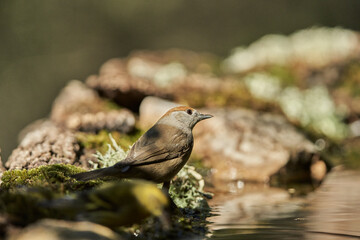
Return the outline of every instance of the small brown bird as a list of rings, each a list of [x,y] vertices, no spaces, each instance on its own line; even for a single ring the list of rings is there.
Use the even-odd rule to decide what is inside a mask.
[[[143,135],[136,141],[126,158],[111,167],[99,169],[93,171],[76,174],[74,178],[84,181],[104,177],[133,178],[137,178],[149,180],[158,183],[164,183],[163,188],[168,190],[172,179],[181,169],[185,164],[189,158],[193,147],[193,140],[192,129],[198,122],[212,117],[212,115],[199,113],[195,109],[184,106],[180,106],[171,109],[165,114]]]

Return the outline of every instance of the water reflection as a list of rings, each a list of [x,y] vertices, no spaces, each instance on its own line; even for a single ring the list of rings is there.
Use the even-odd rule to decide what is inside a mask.
[[[360,239],[360,173],[356,172],[340,171],[335,171],[329,175],[322,186],[314,192],[302,197],[293,197],[291,193],[283,189],[274,188],[263,186],[259,187],[249,186],[245,186],[241,191],[231,194],[224,194],[213,200],[211,204],[214,208],[214,213],[217,214],[208,220],[213,223],[209,226],[212,231],[211,239],[284,239],[288,240],[297,239],[327,239]]]
[[[324,184],[313,194],[309,196],[309,200],[311,203],[306,209],[309,213],[307,220],[307,230],[306,239],[356,239],[360,239],[360,172],[350,171],[336,171],[329,175]]]

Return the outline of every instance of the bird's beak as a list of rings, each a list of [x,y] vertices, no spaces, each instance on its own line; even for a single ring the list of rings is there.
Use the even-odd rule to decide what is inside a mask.
[[[199,114],[199,119],[198,117],[199,121],[200,121],[210,118],[214,117],[213,116],[209,114]]]

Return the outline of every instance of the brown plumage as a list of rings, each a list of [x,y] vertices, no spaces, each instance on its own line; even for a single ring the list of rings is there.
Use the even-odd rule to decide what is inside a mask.
[[[193,144],[192,128],[200,121],[212,117],[211,115],[198,113],[195,109],[189,107],[181,106],[171,109],[158,120],[157,123],[136,141],[126,158],[111,167],[99,169],[93,171],[76,174],[74,178],[84,181],[108,176],[122,178],[139,178],[149,180],[158,183],[164,183],[164,188],[169,188],[169,184],[172,178],[178,173],[188,160],[192,150]]]

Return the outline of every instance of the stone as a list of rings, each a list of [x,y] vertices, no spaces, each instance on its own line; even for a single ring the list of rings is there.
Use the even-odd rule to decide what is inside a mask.
[[[167,97],[167,93],[160,93],[155,85],[151,81],[147,79],[134,76],[127,72],[126,65],[127,64],[120,59],[112,59],[103,64],[100,70],[100,74],[98,76],[94,75],[87,77],[86,84],[90,87],[98,91],[101,95],[113,100],[120,105],[128,108],[133,111],[137,112],[140,104],[143,98],[150,95],[165,97]]]
[[[49,120],[36,123],[36,127],[28,127],[29,131],[25,134],[18,147],[13,151],[5,165],[9,170],[16,169],[29,169],[44,165],[61,163],[66,164],[72,164],[79,165],[77,154],[78,155],[80,148],[74,133],[53,123]]]
[[[179,104],[174,102],[166,101],[166,100],[151,96],[149,96],[144,99],[141,103],[140,107],[139,108],[139,124],[145,129],[147,129],[154,125],[160,117],[164,114],[170,109],[181,105]]]
[[[287,163],[301,154],[303,154],[305,159],[310,162],[313,153],[315,153],[315,146],[301,134],[280,115],[261,113],[249,110],[241,109],[205,109],[201,111],[214,115],[215,117],[204,122],[195,129],[195,137],[198,137],[196,145],[194,147],[194,152],[204,157],[204,161],[215,169],[214,176],[219,179],[224,180],[242,180],[264,182],[268,182],[270,177],[286,166]]]
[[[226,80],[213,77],[212,69],[215,64],[213,58],[208,56],[185,51],[143,52],[137,52],[124,59],[112,59],[103,64],[98,75],[91,76],[86,80],[86,84],[90,87],[96,90],[102,95],[115,101],[120,105],[128,108],[135,112],[139,112],[139,106],[142,100],[148,96],[155,96],[170,100],[183,101],[199,101],[201,105],[207,102],[199,96],[205,97],[201,93],[206,93],[209,95],[228,89],[229,84]],[[231,81],[232,90],[235,81]],[[211,103],[211,98],[207,98]]]
[[[299,132],[283,117],[279,115],[267,113],[263,113],[239,108],[209,108],[205,109],[198,109],[199,112],[212,114],[215,117],[199,123],[193,130],[195,141],[193,153],[202,158],[205,165],[212,168],[212,175],[216,180],[227,181],[235,181],[240,180],[262,182],[268,182],[271,176],[277,174],[284,175],[291,180],[307,180],[311,181],[311,165],[319,160],[317,152],[314,144],[308,140]],[[140,125],[148,127],[155,123],[168,109],[178,105],[171,102],[152,97],[144,99],[140,107]],[[319,173],[313,173],[317,178],[323,177],[322,172],[321,165],[312,168]],[[290,179],[295,171],[299,172],[297,178]]]
[[[77,222],[73,221],[69,221],[50,219],[44,219],[30,225],[19,232],[19,233],[9,236],[8,240],[25,240],[40,239],[63,240],[81,239],[98,240],[119,240],[123,239],[116,233],[110,229],[104,226],[90,222],[86,221],[81,221]]]
[[[135,122],[135,117],[131,112],[125,109],[109,109],[105,101],[99,97],[95,91],[79,81],[73,80],[65,87],[54,101],[51,114],[51,120],[58,124],[70,129],[80,131],[90,131],[95,132],[104,129],[111,131],[118,131],[124,133],[128,133],[134,128]]]
[[[146,65],[153,66],[153,68],[175,62],[182,64],[189,72],[200,73],[208,73],[213,71],[213,68],[216,68],[219,63],[219,59],[217,59],[214,55],[207,53],[199,53],[181,49],[171,49],[163,51],[145,51],[147,50],[136,51],[130,54],[129,59],[139,59],[145,63]]]

